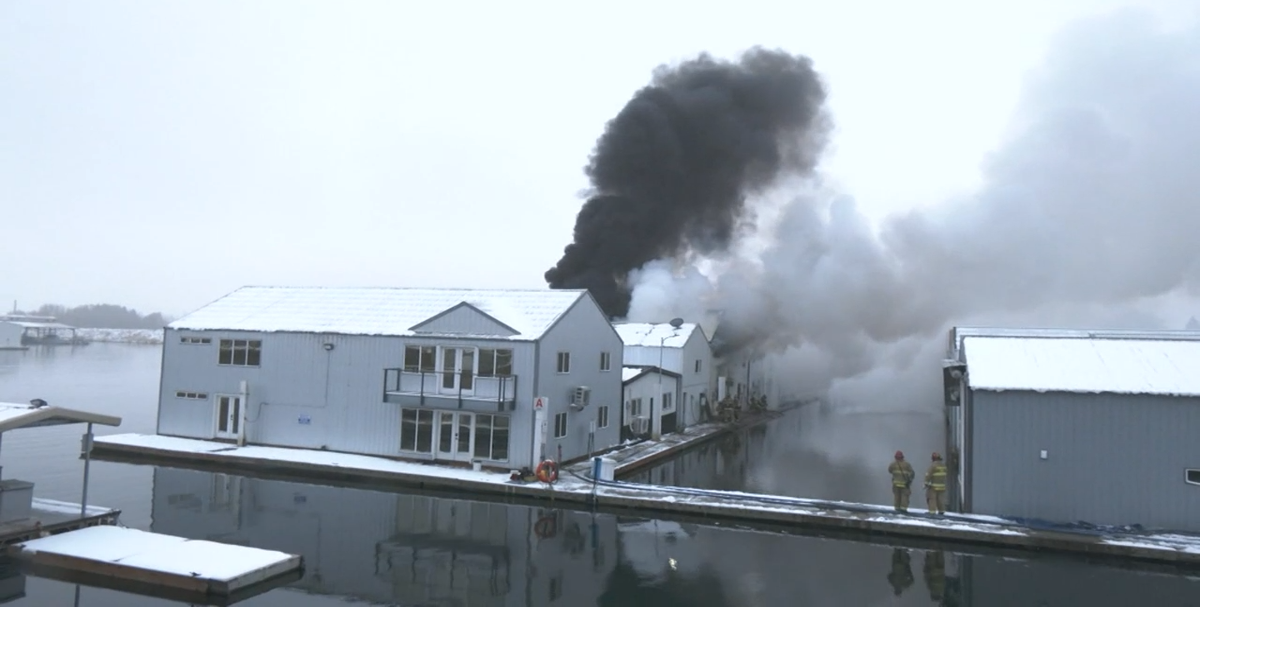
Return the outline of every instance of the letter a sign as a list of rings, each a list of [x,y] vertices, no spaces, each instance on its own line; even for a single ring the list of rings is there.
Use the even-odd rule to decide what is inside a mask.
[[[534,401],[534,411],[544,411],[546,406],[547,398],[545,397],[536,397]]]

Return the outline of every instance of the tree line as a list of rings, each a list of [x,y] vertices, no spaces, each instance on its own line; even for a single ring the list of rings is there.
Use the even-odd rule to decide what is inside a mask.
[[[44,304],[34,311],[14,311],[18,315],[40,315],[53,317],[60,323],[79,328],[133,329],[162,329],[171,319],[157,312],[144,315],[124,306],[109,304],[82,305],[69,308],[58,304]]]

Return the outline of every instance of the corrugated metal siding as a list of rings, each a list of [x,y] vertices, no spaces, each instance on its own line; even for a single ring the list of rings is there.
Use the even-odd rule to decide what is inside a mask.
[[[458,307],[428,321],[419,327],[415,331],[433,334],[491,335],[497,337],[507,337],[513,335],[512,328],[505,327],[493,318],[482,313],[472,306],[467,305]]]
[[[1199,398],[1132,395],[973,391],[971,500],[973,513],[1027,517],[1066,522],[1082,521],[1108,525],[1140,524],[1152,527],[1199,531],[1200,486],[1185,483],[1184,469],[1199,467]],[[1048,451],[1048,459],[1040,459],[1041,450]]]
[[[384,455],[399,454],[401,405],[383,402],[383,369],[403,366],[405,346],[438,344],[495,347],[482,341],[418,338],[280,333],[199,332],[213,341],[210,345],[180,344],[180,332],[166,332],[158,433],[204,439],[214,438],[214,394],[238,394],[240,380],[248,381],[249,392],[245,417],[248,442],[317,449],[321,444],[335,450]],[[532,440],[532,415],[533,343],[501,341],[501,347],[513,349],[513,372],[519,377],[516,410],[512,413],[511,447],[513,460]],[[219,366],[217,362],[219,337],[262,340],[262,367]],[[177,399],[178,390],[208,393],[208,400]],[[322,345],[332,343],[335,347],[327,352]],[[305,415],[309,423],[298,422]]]
[[[584,295],[544,337],[541,345],[538,395],[549,398],[547,442],[549,457],[554,457],[559,445],[564,460],[586,454],[591,421],[596,420],[598,406],[610,407],[610,427],[596,431],[594,445],[597,450],[620,442],[620,431],[622,412],[621,370],[623,361],[623,345],[612,324],[589,298]],[[569,408],[572,390],[581,384],[591,388],[590,408],[576,412]],[[568,413],[568,435],[558,440],[554,435],[554,418],[557,413]],[[570,352],[570,374],[556,374],[557,354],[560,350]],[[600,352],[611,352],[611,367],[609,371],[599,371]]]

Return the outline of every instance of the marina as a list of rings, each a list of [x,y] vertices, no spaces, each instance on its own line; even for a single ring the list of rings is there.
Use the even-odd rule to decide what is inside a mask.
[[[895,537],[957,542],[1031,551],[1049,551],[1097,557],[1138,559],[1188,566],[1199,566],[1199,535],[1143,532],[1111,528],[1042,524],[998,517],[960,514],[932,516],[916,508],[900,514],[891,507],[847,502],[620,482],[611,479],[634,460],[652,459],[653,453],[635,445],[629,448],[630,460],[620,462],[604,455],[565,469],[553,483],[513,481],[509,474],[416,463],[382,457],[310,450],[249,445],[242,447],[217,442],[139,434],[119,434],[95,439],[95,457],[106,460],[120,460],[355,487],[410,489],[462,497],[482,497],[514,502],[531,501],[632,515],[679,516],[737,524],[785,525],[797,529],[852,531]],[[672,436],[661,452],[672,453],[706,439],[713,429],[705,429],[683,442]]]
[[[35,482],[0,478],[0,551],[16,562],[22,571],[79,584],[109,586],[113,589],[163,595],[195,603],[224,604],[301,577],[302,561],[299,556],[245,547],[157,534],[118,526],[120,510],[88,504],[94,425],[118,427],[122,421],[119,417],[52,406],[38,398],[24,404],[0,403],[0,447],[6,432],[82,424],[87,425],[81,439],[83,468],[80,504],[34,497]]]

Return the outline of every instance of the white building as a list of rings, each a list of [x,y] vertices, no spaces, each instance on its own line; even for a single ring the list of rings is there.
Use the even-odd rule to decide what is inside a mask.
[[[656,367],[679,375],[679,389],[672,391],[664,388],[670,381],[670,376],[660,376],[656,373],[639,375],[641,379],[652,380],[655,389],[650,395],[657,396],[657,381],[662,381],[664,386],[663,394],[673,393],[671,401],[675,415],[674,424],[677,429],[709,420],[714,399],[713,379],[715,367],[709,340],[699,324],[684,322],[677,327],[667,324],[629,323],[617,323],[613,325],[625,345],[623,359],[625,367]],[[628,386],[639,390],[643,383],[635,380]],[[664,403],[664,414],[670,412]]]
[[[24,349],[25,347],[22,343],[22,337],[25,330],[24,326],[15,322],[0,320],[0,350],[19,349]]]
[[[406,457],[439,462],[477,462],[496,467],[533,467],[544,457],[568,460],[619,442],[621,423],[612,417],[621,406],[622,343],[603,312],[585,290],[482,290],[387,288],[244,287],[167,326],[164,339],[157,433],[169,436]]]
[[[651,435],[655,418],[660,415],[664,434],[677,430],[677,420],[675,400],[681,393],[682,378],[678,373],[653,366],[624,367],[622,373],[622,384],[624,433],[631,437],[641,437]],[[657,406],[660,395],[661,407]]]

